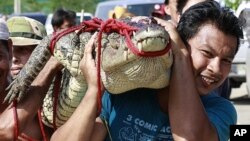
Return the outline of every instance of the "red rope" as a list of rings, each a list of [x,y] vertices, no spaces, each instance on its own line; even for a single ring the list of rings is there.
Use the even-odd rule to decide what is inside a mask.
[[[18,140],[19,132],[19,124],[18,120],[17,107],[17,100],[14,100],[13,103],[13,107],[14,123],[14,137],[13,141],[17,141]],[[41,131],[43,138],[44,141],[48,141],[47,140],[44,128],[42,122],[41,116],[41,112],[42,111],[38,110],[38,115],[39,123]],[[22,138],[27,140],[28,141],[37,141],[28,136],[24,134],[21,134],[20,137],[22,137]]]
[[[16,98],[13,102],[13,108],[14,122],[15,126],[14,124],[14,139],[12,140],[17,141],[19,134],[19,125],[17,111],[16,106],[17,108],[17,102]]]
[[[37,113],[38,115],[39,124],[41,132],[43,139],[43,141],[47,141],[47,138],[44,128],[42,121],[41,110],[40,108]]]
[[[82,22],[79,26],[73,27],[63,31],[54,36],[53,37],[51,41],[50,48],[52,54],[53,54],[54,48],[57,41],[63,36],[77,30],[81,30],[77,33],[86,32],[92,32],[100,30],[99,31],[98,36],[98,40],[97,67],[97,71],[98,91],[98,97],[97,102],[98,100],[98,106],[97,115],[99,115],[101,111],[101,99],[102,95],[101,90],[101,85],[100,66],[101,60],[100,62],[101,54],[101,42],[102,34],[103,32],[107,33],[112,32],[116,32],[124,36],[125,36],[126,43],[128,47],[135,55],[145,57],[153,57],[163,55],[167,53],[171,47],[170,44],[163,50],[162,51],[148,52],[139,51],[134,45],[131,40],[130,37],[134,31],[135,31],[139,30],[136,28],[114,19],[110,19],[105,22],[104,23],[101,19],[95,18],[91,20]]]
[[[24,134],[21,134],[20,137],[22,137],[22,138],[27,140],[28,141],[37,141],[35,140],[34,140],[28,136]]]
[[[54,95],[53,110],[53,127],[55,131],[57,129],[56,122],[56,116],[57,118],[56,113],[57,112],[56,109],[57,111],[58,100],[60,89],[60,87],[62,75],[62,74],[60,70],[57,74],[56,78],[54,82],[54,89],[53,91]]]
[[[102,22],[102,20],[97,18],[94,18],[94,19],[87,21],[82,22],[80,25],[69,28],[63,31],[58,33],[54,33],[50,43],[50,50],[53,55],[55,45],[58,40],[62,37],[68,34],[77,31],[75,30],[80,30],[80,32],[78,33],[85,32],[90,32],[95,31],[101,26],[99,26]]]

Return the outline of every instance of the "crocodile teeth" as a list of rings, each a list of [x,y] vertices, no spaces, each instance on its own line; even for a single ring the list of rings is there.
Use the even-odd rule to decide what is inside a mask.
[[[165,39],[161,39],[163,43],[165,43]]]
[[[135,32],[133,30],[133,36],[135,36]]]
[[[142,49],[142,43],[141,42],[137,44],[138,49],[141,53]]]
[[[150,28],[148,26],[147,31],[148,32],[150,32]]]
[[[124,51],[124,60],[128,60],[128,51]]]
[[[121,39],[120,42],[119,47],[123,47],[124,50],[125,48],[121,45],[123,44]]]
[[[147,45],[147,40],[143,40],[142,44],[145,45]]]

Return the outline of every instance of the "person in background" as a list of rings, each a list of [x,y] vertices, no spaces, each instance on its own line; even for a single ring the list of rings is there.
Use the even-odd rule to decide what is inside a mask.
[[[127,10],[128,9],[122,6],[116,6],[114,9],[114,10],[109,11],[109,18],[117,19],[131,17],[135,16],[135,15]]]
[[[157,5],[156,4],[155,9],[151,14],[151,16],[166,20],[170,20],[171,18],[167,13],[166,15],[165,8],[165,4],[160,4],[162,5]]]
[[[60,8],[56,10],[53,15],[51,23],[54,31],[60,31],[60,30],[68,28],[76,25],[76,13],[73,11]]]
[[[73,26],[77,25],[77,17],[76,12],[71,10],[67,10],[68,14],[69,12],[69,16],[71,19],[69,20],[73,23],[70,24]]]
[[[24,66],[28,60],[31,54],[36,47],[47,34],[45,28],[43,24],[33,19],[26,17],[13,17],[8,20],[7,21],[7,25],[9,29],[10,35],[10,39],[11,39],[13,43],[13,47],[12,49],[13,53],[11,69],[11,76],[14,78],[20,71]]]
[[[4,20],[5,21],[7,21],[8,17],[7,15],[1,15],[1,17],[0,18]]]
[[[43,100],[52,80],[53,76],[59,71],[61,70],[62,66],[52,57],[38,76],[34,81],[31,86],[28,92],[27,97],[22,100],[15,106],[11,103],[12,104],[3,103],[3,101],[8,92],[4,89],[10,84],[10,72],[12,56],[12,42],[9,36],[10,36],[8,28],[5,22],[0,20],[0,104],[0,140],[3,141],[8,141],[19,140],[23,141],[32,140],[48,140],[53,132],[52,130],[46,127],[41,126],[37,116],[37,111],[41,108]],[[15,24],[15,31],[18,31],[18,27],[22,31],[27,31],[28,27],[26,26],[34,26],[34,29],[37,29],[34,23],[31,23],[22,25],[18,19],[16,22],[8,22]],[[12,36],[22,35],[18,33],[19,32],[11,32],[16,34]],[[41,131],[43,127],[45,135]],[[24,32],[25,35],[31,32]],[[18,137],[14,134],[18,132]],[[19,26],[16,25],[18,20]],[[38,42],[35,40],[29,40],[31,41]],[[31,37],[35,36],[33,33]],[[27,20],[25,17],[24,19],[21,20]],[[10,25],[12,29],[13,25]]]
[[[206,1],[196,4],[185,11],[181,17],[177,27],[172,23],[160,19],[156,19],[159,24],[163,25],[170,35],[172,50],[174,57],[174,62],[169,86],[163,89],[156,90],[143,88],[129,91],[119,95],[113,95],[106,91],[103,96],[102,101],[102,111],[100,116],[96,119],[97,103],[97,81],[95,61],[92,55],[94,40],[94,35],[85,48],[84,57],[80,65],[87,82],[88,82],[88,89],[86,94],[82,101],[70,119],[53,134],[52,140],[93,140],[95,141],[112,140],[176,140],[219,141],[227,141],[229,138],[229,126],[235,124],[237,119],[236,111],[232,104],[227,100],[215,94],[213,90],[220,86],[229,74],[232,60],[237,52],[239,45],[239,41],[243,35],[240,22],[228,8],[221,8],[217,2],[211,1]],[[78,131],[68,135],[65,134],[73,130]],[[76,119],[79,122],[75,123]]]

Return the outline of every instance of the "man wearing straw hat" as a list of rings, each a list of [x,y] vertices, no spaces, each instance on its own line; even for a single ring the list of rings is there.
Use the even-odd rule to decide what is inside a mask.
[[[7,25],[9,29],[10,35],[10,39],[12,40],[13,44],[13,56],[12,60],[11,73],[12,77],[15,77],[20,71],[26,63],[28,60],[32,52],[35,48],[40,42],[43,38],[43,37],[47,35],[46,32],[45,28],[43,24],[37,21],[27,17],[12,17],[7,21]]]
[[[33,82],[28,92],[28,96],[23,100],[21,100],[15,107],[13,104],[3,103],[4,98],[7,94],[6,88],[10,83],[10,73],[9,73],[11,65],[12,54],[12,43],[10,38],[9,40],[9,35],[17,44],[17,40],[21,40],[19,46],[15,44],[14,46],[14,50],[22,46],[31,46],[35,47],[40,41],[35,35],[39,36],[35,32],[40,33],[37,32],[39,28],[34,24],[26,21],[26,18],[22,17],[23,18],[16,18],[8,20],[8,25],[12,29],[10,34],[5,21],[0,20],[0,124],[0,140],[23,140],[21,141],[30,140],[49,140],[50,136],[53,131],[50,131],[49,128],[39,125],[38,119],[36,115],[37,111],[41,106],[46,93],[54,76],[62,67],[53,57],[50,60],[45,66],[43,70],[39,74],[37,78]],[[27,29],[36,29],[37,31],[32,31]],[[30,56],[26,51],[25,56]],[[32,27],[28,28],[29,23]]]

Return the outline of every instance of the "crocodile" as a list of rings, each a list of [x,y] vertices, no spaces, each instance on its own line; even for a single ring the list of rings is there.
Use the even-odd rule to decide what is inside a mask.
[[[101,39],[101,44],[102,48],[101,53],[101,79],[106,90],[113,94],[121,94],[127,91],[138,88],[152,88],[157,89],[165,87],[169,84],[170,70],[173,60],[171,49],[165,53],[158,56],[139,56],[132,51],[128,46],[127,38],[120,33],[111,30],[102,34]],[[63,35],[60,39],[56,41],[53,53],[54,57],[65,67],[62,71],[63,74],[60,87],[60,94],[58,98],[58,104],[56,112],[56,121],[55,125],[58,127],[64,124],[74,111],[81,101],[87,89],[87,85],[80,69],[79,68],[79,64],[84,54],[84,46],[95,32],[100,32],[99,28],[95,30],[82,32],[76,31]],[[135,17],[118,20],[116,20],[119,24],[123,23],[127,26],[136,28],[130,35],[130,41],[139,52],[150,53],[160,52],[169,48],[169,35],[162,26],[158,25],[156,21],[152,18],[146,17]],[[23,98],[32,82],[49,59],[52,54],[49,47],[51,44],[53,37],[52,35],[47,35],[35,49],[27,63],[7,89],[9,92],[5,100],[21,99]],[[53,88],[52,84],[44,100],[42,115],[44,123],[48,126],[53,127]],[[98,38],[93,46],[98,46]]]

